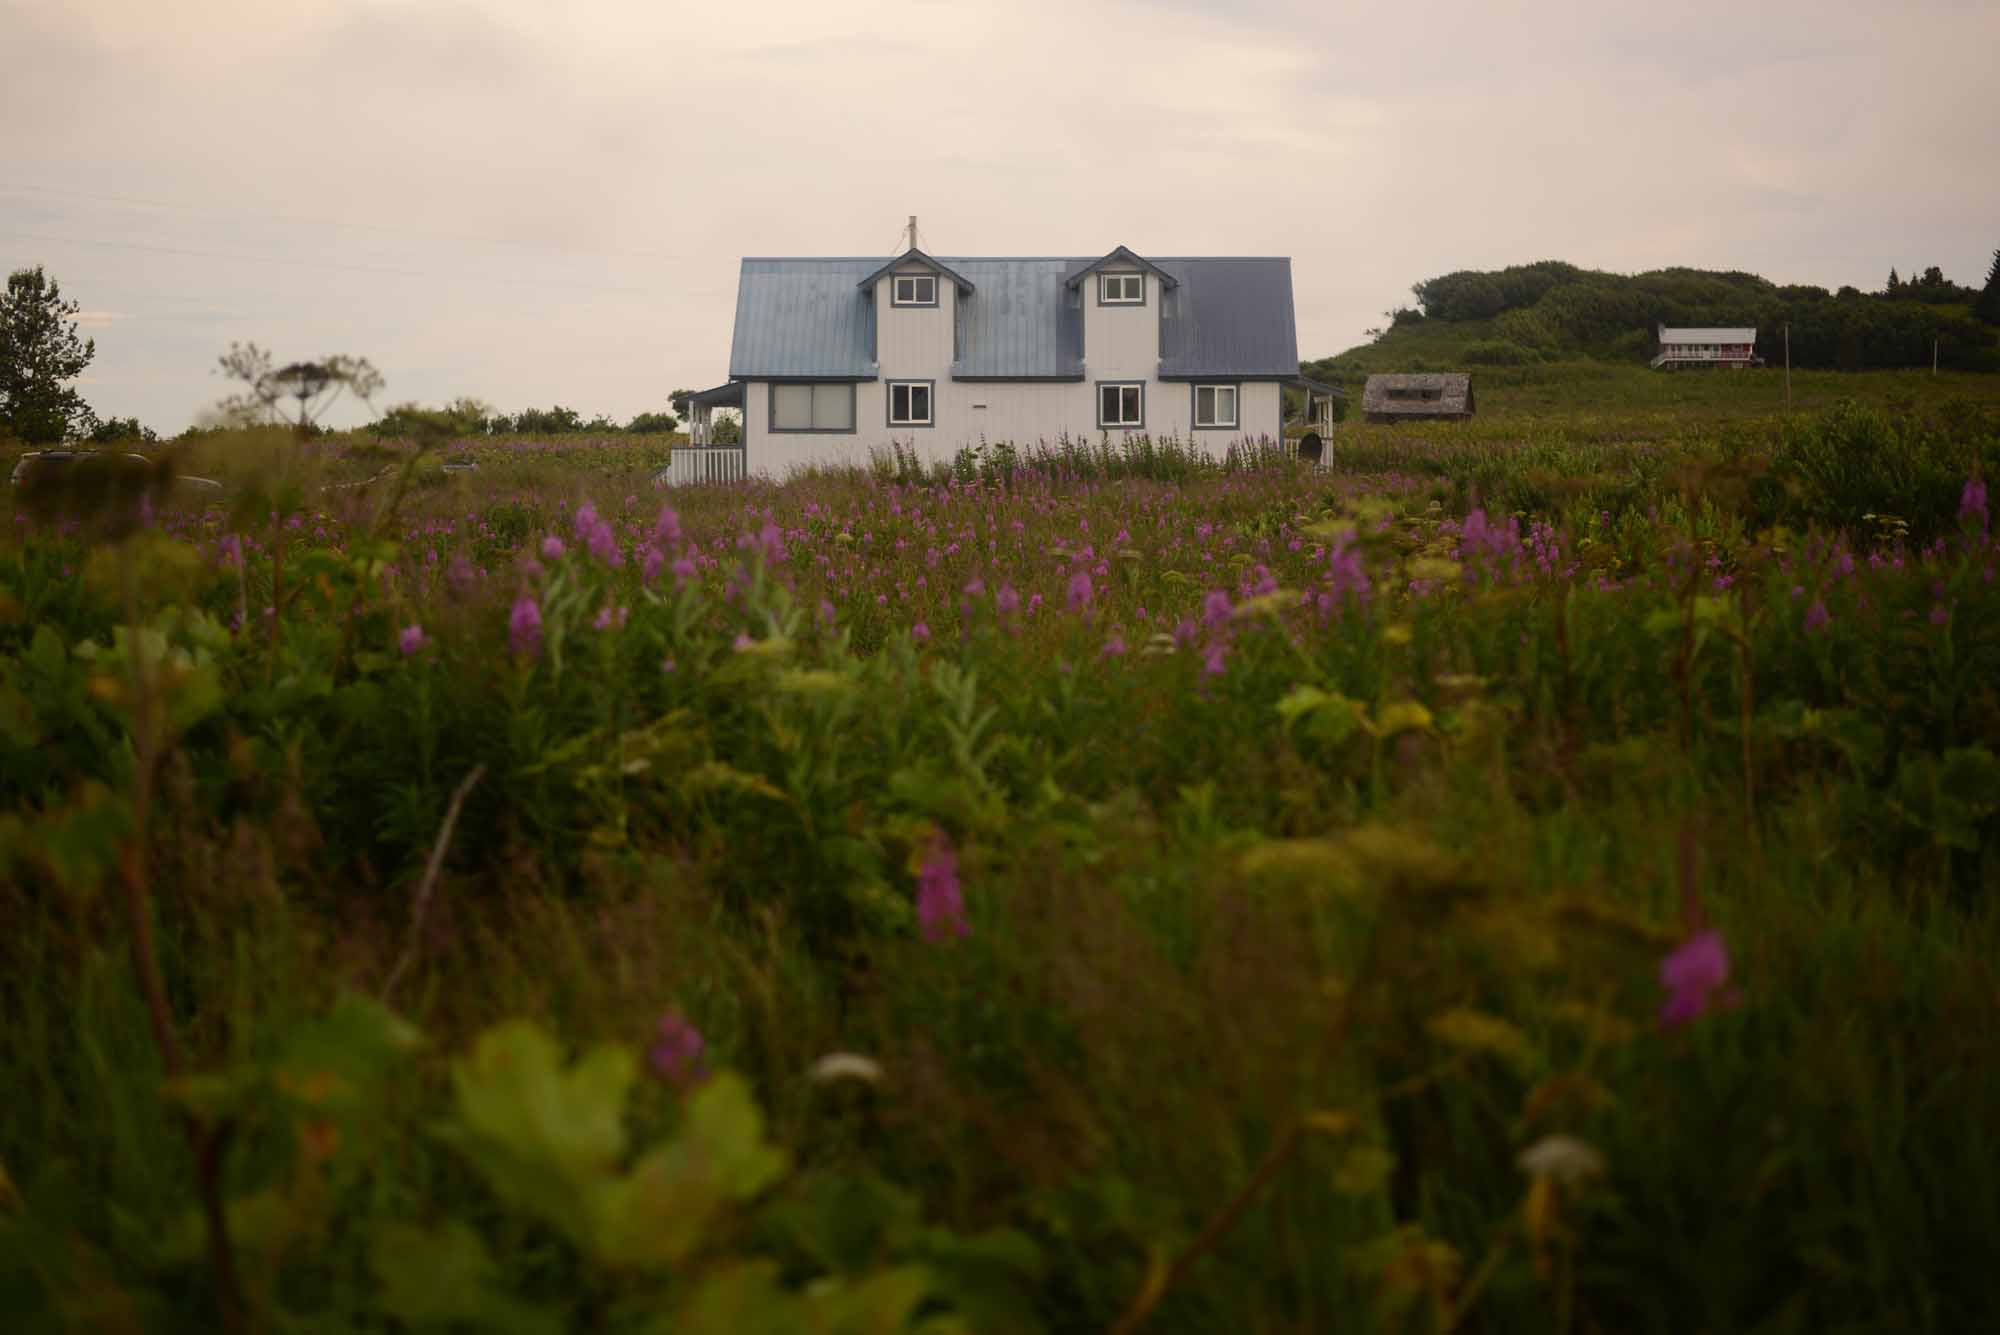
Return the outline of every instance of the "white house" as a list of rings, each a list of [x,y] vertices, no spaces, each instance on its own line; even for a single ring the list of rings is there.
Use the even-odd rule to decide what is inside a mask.
[[[1671,328],[1662,324],[1657,327],[1660,350],[1650,363],[1652,367],[1671,369],[1724,366],[1738,368],[1760,365],[1762,360],[1755,354],[1756,332],[1755,327],[1725,327]]]
[[[1282,386],[1306,389],[1309,413],[1330,391],[1300,378],[1289,258],[1144,258],[1121,246],[1098,258],[938,258],[914,248],[886,262],[878,258],[745,258],[741,266],[728,384],[690,397],[691,427],[701,440],[714,407],[740,407],[747,471],[778,474],[803,461],[865,461],[871,451],[901,444],[928,460],[947,460],[966,445],[1144,434],[1193,442],[1219,457],[1232,442],[1282,439]]]

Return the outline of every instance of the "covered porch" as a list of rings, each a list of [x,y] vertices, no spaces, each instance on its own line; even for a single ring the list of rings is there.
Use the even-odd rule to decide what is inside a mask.
[[[734,380],[716,387],[687,395],[683,403],[674,405],[683,411],[689,437],[687,445],[673,448],[667,467],[655,475],[655,484],[673,486],[701,483],[742,481],[747,477],[746,456],[740,424],[745,401],[745,384]],[[726,444],[716,441],[717,410],[736,409],[738,416],[738,431],[734,442]]]
[[[1298,439],[1296,451],[1299,458],[1316,464],[1322,461],[1326,443],[1333,433],[1336,401],[1347,397],[1341,389],[1303,377],[1296,377],[1284,382],[1284,388],[1300,392],[1304,396],[1300,415],[1290,418],[1286,425],[1304,425],[1305,431]]]

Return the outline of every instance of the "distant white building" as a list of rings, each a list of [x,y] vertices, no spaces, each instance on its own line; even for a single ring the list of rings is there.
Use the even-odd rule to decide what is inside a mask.
[[[1659,351],[1649,364],[1656,369],[1678,369],[1692,367],[1726,367],[1737,369],[1763,364],[1755,352],[1756,328],[1750,327],[1671,328],[1662,324],[1658,326]]]

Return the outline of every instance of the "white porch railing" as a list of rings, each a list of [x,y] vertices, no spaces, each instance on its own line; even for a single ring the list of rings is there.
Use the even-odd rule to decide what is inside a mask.
[[[709,483],[741,482],[747,479],[746,452],[741,446],[678,447],[672,450],[667,466],[654,475],[656,485],[681,486]]]

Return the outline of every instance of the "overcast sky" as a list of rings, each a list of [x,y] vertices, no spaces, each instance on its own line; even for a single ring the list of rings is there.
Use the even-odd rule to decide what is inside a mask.
[[[257,340],[286,360],[332,353],[367,355],[388,380],[381,403],[474,395],[507,409],[557,402],[622,418],[726,378],[738,259],[744,255],[886,255],[912,212],[927,250],[950,254],[1290,254],[1303,357],[1339,352],[1428,275],[1552,257],[1625,272],[1674,264],[1754,270],[1778,281],[1878,287],[1891,265],[1979,284],[2000,236],[2000,5],[1992,1],[1450,4],[1408,0],[1246,0],[941,2],[432,0],[0,0],[0,269],[43,264],[84,307],[99,352],[84,389],[96,409],[177,431],[225,389],[210,369],[231,340]]]

